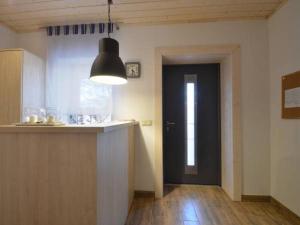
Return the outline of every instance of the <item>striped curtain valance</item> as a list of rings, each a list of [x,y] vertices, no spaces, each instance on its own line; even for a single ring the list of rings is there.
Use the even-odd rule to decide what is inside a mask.
[[[49,36],[69,35],[81,35],[92,34],[108,32],[113,33],[114,29],[114,24],[112,23],[98,23],[96,24],[78,24],[72,25],[54,26],[50,26],[46,28],[48,37]]]

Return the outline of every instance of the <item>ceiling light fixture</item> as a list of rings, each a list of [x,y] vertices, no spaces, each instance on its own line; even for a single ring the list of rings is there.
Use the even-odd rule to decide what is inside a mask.
[[[115,85],[118,85],[127,83],[127,79],[125,67],[122,61],[119,56],[119,42],[114,39],[110,38],[110,30],[108,26],[108,37],[104,38],[99,41],[99,54],[94,61],[91,70],[90,76],[90,80],[100,83]],[[109,22],[108,25],[111,25],[110,5],[113,4],[112,0],[108,0],[108,18]]]

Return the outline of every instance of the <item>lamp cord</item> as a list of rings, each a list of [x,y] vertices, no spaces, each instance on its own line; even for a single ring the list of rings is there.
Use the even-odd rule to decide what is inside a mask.
[[[108,21],[109,19],[108,24],[108,30],[107,28],[108,33],[108,37],[110,38],[111,24],[111,19],[110,10],[111,12],[110,5],[112,4],[112,0],[108,0]]]

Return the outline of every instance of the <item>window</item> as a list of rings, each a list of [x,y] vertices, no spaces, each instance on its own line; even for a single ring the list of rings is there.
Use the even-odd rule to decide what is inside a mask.
[[[92,121],[92,118],[97,118],[96,121],[110,121],[112,112],[112,87],[108,85],[101,85],[89,80],[91,66],[97,54],[98,44],[99,37],[93,36],[88,36],[84,38],[77,36],[53,36],[48,38],[48,55],[46,83],[46,107],[55,108],[61,120],[66,123],[78,123]],[[87,118],[86,120],[82,118]]]

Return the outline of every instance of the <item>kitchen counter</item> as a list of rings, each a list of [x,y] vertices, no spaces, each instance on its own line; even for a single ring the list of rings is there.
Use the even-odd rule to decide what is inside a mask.
[[[95,125],[74,125],[52,126],[27,126],[5,125],[0,125],[0,133],[22,132],[33,132],[49,133],[47,132],[54,133],[68,132],[73,133],[102,133],[109,132],[113,130],[122,128],[130,126],[137,125],[138,123],[139,122],[131,121],[111,121],[113,122],[108,122]]]
[[[124,225],[133,199],[134,188],[134,150],[136,122],[125,121],[100,124],[96,126],[58,126],[54,127],[44,126],[18,126],[12,125],[0,126],[0,225],[17,225],[21,220],[23,225],[51,225],[58,224],[79,225]]]

